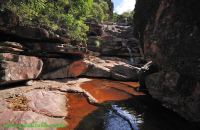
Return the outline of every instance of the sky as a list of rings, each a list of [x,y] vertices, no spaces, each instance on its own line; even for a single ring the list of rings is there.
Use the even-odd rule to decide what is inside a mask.
[[[136,0],[112,0],[114,4],[114,12],[119,13],[117,14],[121,14],[128,11],[132,11],[134,9]]]

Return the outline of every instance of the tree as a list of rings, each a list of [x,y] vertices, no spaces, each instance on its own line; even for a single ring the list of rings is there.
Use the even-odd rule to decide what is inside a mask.
[[[121,23],[132,24],[133,23],[134,11],[127,11],[129,12],[124,12],[124,13],[120,15],[116,13],[113,14],[113,21],[116,22]]]
[[[98,1],[96,0],[93,4],[90,14],[89,13],[88,19],[92,20],[90,21],[96,21],[94,22],[100,23],[104,21],[108,20],[109,16],[109,10],[108,3],[103,0],[98,0]]]
[[[88,28],[84,22],[90,12],[92,8],[93,2],[93,0],[41,0],[10,0],[7,4],[6,8],[7,8],[18,14],[20,16],[22,24],[46,27],[52,30],[56,30],[62,28],[66,28],[68,31],[72,39],[81,41],[85,41],[86,39],[86,33],[88,30]]]

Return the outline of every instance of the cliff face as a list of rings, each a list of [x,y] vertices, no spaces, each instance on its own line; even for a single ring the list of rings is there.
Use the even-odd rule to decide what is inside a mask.
[[[173,110],[174,110],[184,117],[190,120],[198,122],[200,121],[200,53],[200,19],[199,15],[200,3],[198,0],[159,0],[137,0],[135,11],[135,22],[136,30],[135,34],[141,40],[146,58],[152,60],[158,64],[160,71],[156,73],[149,75],[146,79],[146,85],[151,95],[155,98],[163,102],[163,104]]]

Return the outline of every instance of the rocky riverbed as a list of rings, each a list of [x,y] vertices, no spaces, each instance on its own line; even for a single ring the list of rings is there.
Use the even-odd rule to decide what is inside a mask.
[[[7,130],[6,124],[30,124],[35,122],[40,123],[45,123],[49,125],[56,124],[61,124],[66,127],[58,130],[69,130],[76,129],[80,130],[93,129],[103,129],[108,130],[112,129],[125,130],[140,130],[154,129],[156,130],[162,128],[168,130],[168,129],[175,130],[179,129],[186,130],[190,129],[194,130],[198,129],[195,125],[188,122],[174,113],[162,107],[159,103],[143,93],[135,91],[139,85],[137,82],[124,82],[101,79],[94,79],[82,78],[78,79],[71,79],[53,80],[30,81],[26,84],[30,86],[22,85],[14,88],[6,89],[0,91],[0,105],[0,115],[1,119],[0,122],[2,130]],[[38,128],[31,128],[31,130],[38,130]],[[57,128],[46,128],[47,130],[52,129],[52,130]],[[25,130],[29,130],[27,127]]]
[[[157,130],[199,130],[199,89],[199,59],[198,46],[199,32],[194,23],[179,21],[175,19],[175,28],[171,28],[169,17],[175,18],[180,15],[170,11],[176,8],[178,11],[182,9],[176,2],[170,2],[163,0],[159,3],[158,1],[152,2],[155,8],[151,8],[146,0],[138,0],[136,7],[136,12],[140,17],[136,16],[136,31],[138,38],[133,37],[133,28],[130,26],[124,26],[113,23],[98,24],[92,23],[87,23],[90,27],[87,46],[73,41],[62,32],[54,32],[44,28],[20,25],[18,16],[9,11],[0,11],[0,54],[0,130],[15,130],[19,129],[30,130],[37,130],[42,127],[47,130],[71,130],[75,129],[80,130]],[[148,61],[152,61],[157,65],[157,69],[144,74],[140,74],[141,70]],[[187,25],[194,29],[185,29],[188,35],[184,35],[175,29]],[[190,43],[186,36],[191,37],[194,46],[188,46],[187,42],[182,42],[180,36],[184,37]],[[148,12],[148,17],[144,17],[142,11],[147,8],[153,11]],[[140,86],[145,88],[146,93],[138,91]],[[187,50],[184,48],[189,48],[185,56],[181,50]],[[166,16],[161,17],[161,12],[166,12]],[[147,18],[148,24],[143,22],[143,18]],[[172,37],[170,31],[177,35],[177,37]],[[186,10],[188,18],[191,11]],[[146,1],[146,5],[140,1]],[[163,28],[162,24],[167,24]]]

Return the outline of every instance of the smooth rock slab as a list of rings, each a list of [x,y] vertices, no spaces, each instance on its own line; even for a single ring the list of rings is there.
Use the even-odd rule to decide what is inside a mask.
[[[54,118],[38,114],[34,112],[30,111],[16,111],[8,110],[1,113],[0,114],[0,129],[3,130],[19,130],[15,127],[16,128],[5,128],[6,126],[6,124],[15,124],[19,126],[21,124],[32,125],[30,124],[47,125],[62,125],[66,126],[67,124],[64,120],[63,118]],[[22,129],[25,130],[36,130],[40,129],[45,130],[56,130],[56,127],[50,126],[44,126],[43,128],[34,126],[36,127],[29,127]]]
[[[2,84],[6,84],[15,82],[20,81],[32,79],[36,79],[41,72],[43,64],[43,63],[39,58],[30,56],[18,55],[13,54],[9,53],[0,53],[0,85]]]
[[[132,80],[136,81],[138,80],[138,76],[137,71],[134,67],[130,65],[126,62],[122,60],[120,61],[119,57],[117,60],[113,59],[105,59],[91,56],[90,58],[84,59],[84,61],[87,67],[88,67],[86,72],[81,75],[92,77],[108,78],[118,80]]]
[[[42,114],[50,116],[60,117],[64,117],[67,116],[67,109],[66,104],[67,100],[66,96],[62,93],[57,91],[37,90],[33,90],[25,94],[26,98],[29,100],[28,107],[33,111]]]

